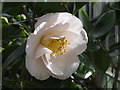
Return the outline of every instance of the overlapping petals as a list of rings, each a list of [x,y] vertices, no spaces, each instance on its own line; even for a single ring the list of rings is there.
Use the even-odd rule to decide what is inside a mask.
[[[84,29],[83,28],[82,22],[76,17],[69,13],[65,12],[61,13],[53,13],[47,14],[39,18],[36,24],[35,25],[35,29],[34,33],[31,33],[27,41],[26,50],[26,67],[31,75],[38,79],[43,80],[44,80],[50,77],[51,76],[58,79],[62,79],[63,80],[68,78],[76,71],[79,66],[80,61],[77,55],[82,54],[80,53],[84,52],[87,47],[87,44],[88,40],[87,35]],[[56,42],[51,43],[49,40],[50,39],[54,36],[58,37],[57,36],[63,35],[65,37],[63,38],[59,38],[58,36],[59,42],[56,43],[57,38],[52,40]],[[42,45],[41,41],[43,37],[48,38],[44,44],[44,39],[43,40],[44,45],[43,43]],[[60,52],[61,52],[61,49],[58,48],[64,48],[64,53],[56,54]],[[53,46],[55,47],[50,46],[49,44],[55,45]],[[61,45],[64,45],[64,47],[61,47]],[[55,53],[56,51],[57,53]],[[59,46],[56,46],[57,45]],[[55,48],[57,49],[54,49]]]

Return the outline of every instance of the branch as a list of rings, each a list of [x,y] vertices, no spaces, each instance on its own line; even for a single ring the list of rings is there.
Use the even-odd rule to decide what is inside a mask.
[[[113,79],[114,79],[114,76],[110,75],[109,73],[105,73],[106,75]],[[116,81],[120,83],[120,80],[118,80]]]
[[[117,83],[119,75],[120,67],[120,60],[118,58],[118,63],[116,68],[115,71],[115,75],[113,85],[112,90],[118,90],[116,89],[117,87]]]
[[[10,41],[11,38],[27,38],[27,36],[10,36],[6,39],[1,41],[0,43],[3,42],[1,43],[6,43]]]
[[[24,13],[26,16],[28,21],[31,28],[32,33],[34,30],[35,19],[35,15],[33,11],[32,15],[33,14],[31,18],[30,15],[29,16],[27,10],[26,6],[23,6]]]
[[[110,9],[120,11],[120,9],[118,8],[109,7]]]
[[[76,83],[81,85],[83,87],[90,88],[90,87],[82,83],[77,79],[69,78],[72,80]]]
[[[61,1],[61,5],[63,5],[67,12],[70,12],[66,5],[62,2]]]

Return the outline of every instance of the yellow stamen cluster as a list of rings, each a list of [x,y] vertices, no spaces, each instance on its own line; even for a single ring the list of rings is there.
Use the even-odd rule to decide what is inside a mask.
[[[51,50],[53,55],[61,55],[65,53],[66,51],[66,46],[69,45],[69,44],[65,37],[63,36],[59,37],[54,37],[46,39],[43,38],[45,38],[44,36],[41,40],[41,44]]]

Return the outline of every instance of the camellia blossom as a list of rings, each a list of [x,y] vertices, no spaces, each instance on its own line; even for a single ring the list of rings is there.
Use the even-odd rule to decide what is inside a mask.
[[[71,14],[66,12],[62,12],[58,13],[50,13],[43,16],[39,18],[35,25],[35,30],[33,34],[32,32],[28,38],[26,46],[26,67],[30,74],[36,78],[40,80],[44,80],[49,78],[51,76],[58,79],[62,79],[63,80],[68,78],[76,71],[79,66],[80,61],[77,55],[81,54],[87,47],[88,38],[86,33],[83,27],[82,23],[78,18]]]

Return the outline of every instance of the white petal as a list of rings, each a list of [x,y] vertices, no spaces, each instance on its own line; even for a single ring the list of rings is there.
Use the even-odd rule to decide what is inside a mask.
[[[57,58],[53,56],[50,56],[50,54],[44,54],[46,55],[42,57],[43,61],[48,69],[54,74],[59,76],[63,75],[63,70],[62,72],[56,64],[53,65],[53,63],[49,61],[51,57]]]
[[[55,30],[51,30],[50,32],[47,32],[43,34],[49,36],[58,35],[58,36],[61,35],[65,36],[66,40],[70,43],[72,42],[79,37],[79,35],[70,31],[65,31],[59,30],[53,31]],[[50,33],[50,35],[48,34]]]
[[[40,44],[37,48],[36,52],[35,53],[35,57],[36,59],[40,57],[41,55],[42,57],[45,53],[49,53],[49,54],[53,52],[49,49],[41,45]]]
[[[71,43],[79,37],[79,35],[70,31],[65,31],[61,33],[66,37],[66,38],[69,43]]]
[[[72,75],[72,73],[76,71],[79,66],[80,61],[79,60],[78,56],[75,54],[74,50],[71,50],[70,46],[68,50],[67,48],[68,51],[64,54],[59,56],[56,56],[56,58],[52,56],[51,56],[49,61],[47,57],[43,60],[47,68],[53,73],[52,76],[59,79],[66,79]]]
[[[61,22],[65,23],[69,23],[69,28],[66,30],[73,32],[77,34],[79,34],[83,27],[82,22],[79,20],[81,19],[79,19],[75,16],[69,13],[64,13],[66,12],[62,13],[59,13],[59,15],[58,19],[56,23],[60,23]]]
[[[26,45],[26,52],[28,56],[31,56],[35,54],[36,50],[40,43],[40,39],[42,35],[42,33],[38,35],[36,35],[32,33],[31,33],[29,37],[28,38]]]
[[[44,15],[38,19],[37,23],[35,24],[35,28],[37,28],[42,22],[46,22],[46,26],[44,26],[44,29],[53,25],[56,21],[59,15],[59,13],[51,13]]]
[[[41,28],[44,29],[45,29],[49,27],[54,26],[61,23],[62,24],[69,24],[69,27],[63,30],[67,30],[73,32],[77,34],[79,34],[83,27],[82,22],[75,16],[69,13],[65,12],[61,12],[59,13],[50,13],[43,16],[39,18],[36,24],[35,23],[35,28],[36,28],[44,22],[45,23],[43,27]]]
[[[43,31],[44,27],[46,24],[46,22],[41,22],[43,23],[40,23],[38,27],[37,26],[34,32],[35,35],[39,32]]]
[[[60,33],[66,31],[68,29],[69,25],[68,23],[63,24],[61,23],[54,25],[49,27],[44,30],[44,36],[45,34],[49,34]]]
[[[26,46],[26,52],[28,56],[34,55],[33,54],[34,52],[38,42],[37,38],[32,32],[28,38]]]
[[[85,51],[87,47],[87,45],[88,39],[87,34],[83,28],[79,35],[77,39],[76,39],[72,42],[71,42],[70,46],[74,49],[77,54],[78,55]]]
[[[29,73],[36,78],[42,80],[48,79],[50,75],[49,73],[51,73],[49,71],[44,64],[42,59],[40,58],[39,58],[36,60],[31,57],[27,56],[26,57],[26,67]]]

